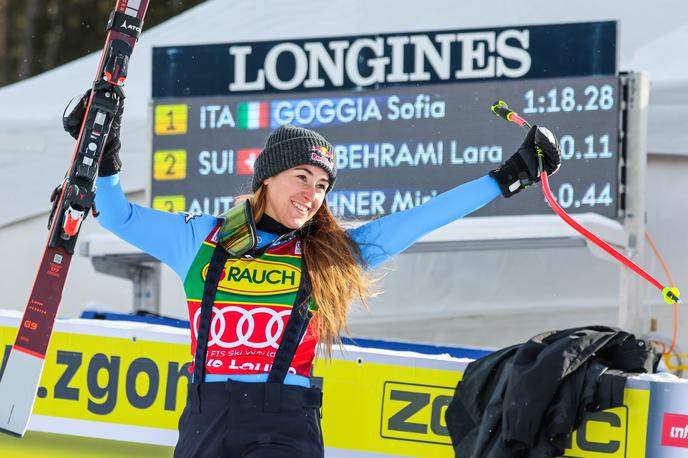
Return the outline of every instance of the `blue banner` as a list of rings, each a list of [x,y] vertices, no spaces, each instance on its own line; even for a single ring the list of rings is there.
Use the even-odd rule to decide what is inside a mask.
[[[153,98],[306,91],[345,90],[437,83],[454,83],[462,81],[503,80],[617,75],[617,23],[612,21],[600,22],[403,33],[289,40],[153,48]]]

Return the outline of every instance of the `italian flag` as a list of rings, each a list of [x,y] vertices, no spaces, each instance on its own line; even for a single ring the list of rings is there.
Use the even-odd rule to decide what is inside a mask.
[[[267,102],[247,102],[247,103],[238,103],[238,117],[237,127],[243,129],[257,129],[269,127],[269,106]]]

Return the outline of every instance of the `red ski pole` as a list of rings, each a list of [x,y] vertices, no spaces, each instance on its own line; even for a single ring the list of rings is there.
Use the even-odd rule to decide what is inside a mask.
[[[654,277],[624,255],[577,222],[561,208],[552,194],[549,184],[547,173],[543,173],[542,158],[540,155],[539,162],[539,173],[541,180],[543,193],[547,201],[555,213],[574,229],[623,264],[650,283],[662,292],[663,299],[669,304],[679,303],[679,299],[680,293],[677,287],[667,287],[662,284]],[[495,115],[510,122],[517,124],[527,131],[533,126],[517,113],[510,110],[506,102],[499,100],[492,105],[491,109]]]

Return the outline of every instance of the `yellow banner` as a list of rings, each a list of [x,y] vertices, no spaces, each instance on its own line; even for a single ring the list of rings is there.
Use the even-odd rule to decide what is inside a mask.
[[[315,375],[323,378],[325,397],[323,412],[323,430],[327,445],[332,447],[415,457],[453,457],[454,453],[444,419],[444,413],[453,395],[455,387],[463,374],[449,371],[414,368],[408,366],[351,362],[335,360],[330,364],[323,362],[316,365]],[[584,422],[579,432],[572,435],[570,447],[565,456],[579,458],[639,458],[644,457],[650,390],[626,389],[623,407],[590,415]]]
[[[624,406],[613,409],[587,414],[580,428],[572,434],[565,456],[571,458],[644,458],[646,454],[646,440],[650,395],[650,390],[636,389],[626,389],[624,395]]]
[[[22,439],[0,434],[0,455],[4,458],[134,458],[142,457],[149,458],[171,458],[174,448],[167,446],[162,446],[138,443],[132,443],[116,440],[107,440],[76,436],[69,436],[56,434],[28,431]]]
[[[46,416],[160,428],[176,429],[178,418],[184,406],[188,379],[189,345],[88,335],[70,334],[55,332],[52,338],[38,391],[38,397],[32,413]],[[3,343],[11,343],[4,339],[9,333],[3,332]]]
[[[129,330],[130,337],[119,337],[55,332],[49,348],[33,414],[48,417],[52,433],[89,435],[86,430],[74,431],[69,420],[88,422],[83,425],[96,425],[101,433],[109,428],[119,428],[116,437],[126,441],[145,442],[151,431],[144,428],[176,431],[178,418],[184,406],[190,356],[188,344],[162,342],[138,338]],[[315,381],[322,384],[324,393],[323,428],[326,447],[410,457],[453,457],[453,452],[443,416],[465,365],[457,362],[443,362],[399,354],[346,350],[330,361],[318,360],[314,369]],[[640,389],[626,389],[623,407],[590,415],[579,430],[571,436],[567,457],[577,458],[628,457],[644,457],[650,391]],[[0,325],[0,345],[8,352],[17,331],[13,328]],[[94,323],[89,332],[101,324]],[[120,331],[108,329],[109,334]],[[167,445],[175,445],[172,438]],[[180,342],[186,339],[176,335]]]

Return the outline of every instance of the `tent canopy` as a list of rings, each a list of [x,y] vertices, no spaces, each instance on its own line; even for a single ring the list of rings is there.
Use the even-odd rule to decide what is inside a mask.
[[[683,127],[683,120],[688,118],[688,62],[682,57],[688,55],[688,11],[683,0],[661,0],[649,6],[646,2],[622,0],[565,2],[533,0],[526,9],[520,4],[504,0],[495,0],[485,3],[456,2],[452,0],[406,1],[402,8],[398,0],[380,0],[375,2],[332,0],[326,6],[315,0],[289,2],[266,0],[259,7],[251,0],[232,1],[210,0],[142,34],[131,64],[126,87],[127,98],[122,132],[124,172],[123,183],[126,191],[146,189],[149,178],[150,130],[149,107],[151,95],[151,48],[158,46],[235,42],[381,33],[609,20],[619,20],[621,70],[647,71],[653,83],[650,111],[649,152],[688,155],[688,130]],[[0,89],[0,176],[4,185],[3,197],[0,201],[0,228],[46,212],[49,208],[48,198],[71,157],[74,142],[61,129],[61,115],[69,99],[81,93],[91,84],[100,53],[95,53],[27,80]]]

